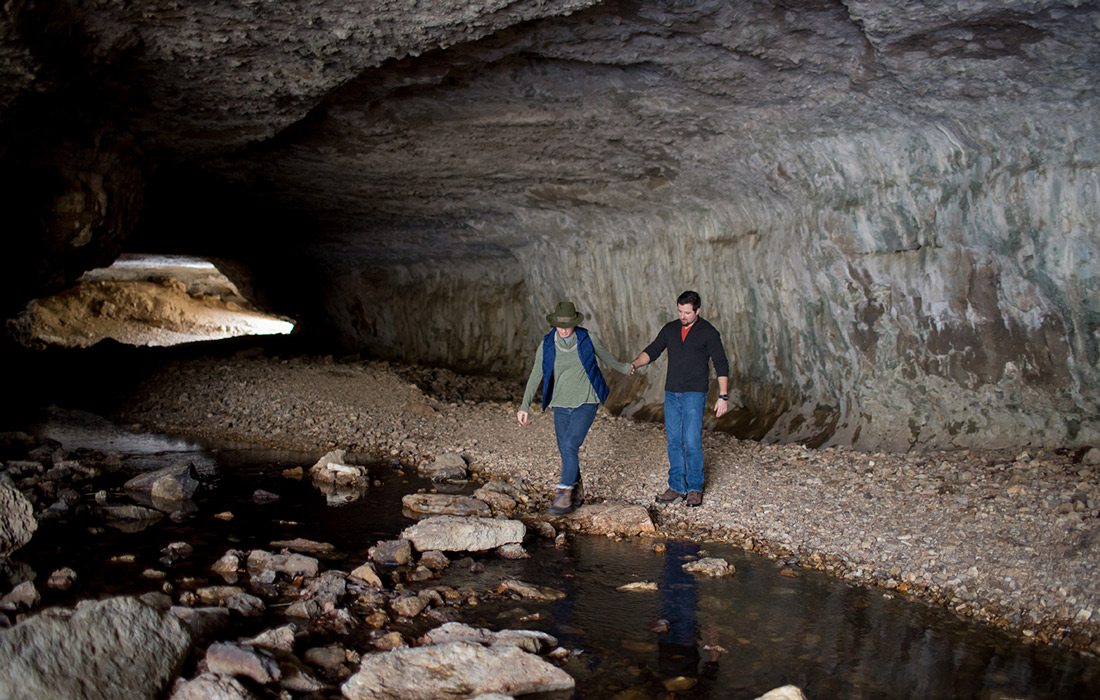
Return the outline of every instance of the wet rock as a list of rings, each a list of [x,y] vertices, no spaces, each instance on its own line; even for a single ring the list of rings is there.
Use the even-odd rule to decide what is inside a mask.
[[[235,586],[210,586],[196,589],[195,592],[201,602],[208,605],[222,606],[229,597],[243,593],[243,589]]]
[[[153,499],[169,502],[180,502],[190,499],[198,489],[200,483],[192,476],[192,468],[190,464],[180,464],[136,476],[125,483],[123,488],[129,493],[146,495]]]
[[[278,494],[262,489],[258,489],[253,492],[252,501],[257,504],[264,504],[276,502],[281,498]]]
[[[549,601],[559,600],[565,598],[565,593],[549,587],[540,586],[513,579],[506,579],[500,583],[496,590],[498,594],[511,593],[516,595],[522,598],[534,600]]]
[[[321,457],[309,470],[310,476],[314,483],[328,485],[342,489],[351,489],[356,490],[365,489],[368,485],[368,479],[367,470],[362,467],[345,463],[346,450],[334,450]]]
[[[41,599],[39,592],[33,581],[24,581],[15,586],[8,594],[0,598],[0,610],[11,611],[24,610],[28,610],[37,606]]]
[[[266,570],[283,573],[292,577],[296,576],[311,577],[316,576],[319,569],[319,563],[317,559],[299,554],[275,554],[262,550],[251,550],[247,560],[247,570],[254,576]]]
[[[275,651],[291,652],[293,649],[295,638],[296,625],[290,624],[264,631],[246,642],[249,645]]]
[[[467,464],[464,458],[456,453],[450,452],[439,455],[432,463],[421,465],[418,469],[419,474],[434,481],[460,481],[468,478]]]
[[[162,556],[159,561],[166,566],[170,567],[176,564],[177,562],[190,557],[193,552],[193,548],[189,543],[183,542],[175,542],[170,544],[161,550]]]
[[[47,587],[58,590],[69,590],[77,578],[77,574],[72,568],[64,567],[54,571],[50,575],[47,581]]]
[[[544,520],[529,519],[524,521],[527,527],[538,536],[544,539],[552,540],[556,538],[558,533],[555,527],[550,523]]]
[[[428,605],[428,600],[418,595],[406,595],[396,598],[390,602],[390,606],[396,616],[410,618],[417,617]]]
[[[373,698],[379,700],[429,700],[440,697],[474,696],[489,693],[508,693],[515,695],[573,689],[575,682],[569,674],[534,655],[513,647],[488,647],[463,641],[433,646],[398,649],[393,651],[365,656],[362,660],[359,671],[342,686],[343,695],[350,700]]]
[[[385,565],[406,565],[412,561],[412,553],[411,544],[408,539],[398,539],[400,540],[380,541],[367,552],[369,557],[374,563]]]
[[[35,518],[33,506],[23,493],[7,482],[0,478],[0,557],[9,555],[29,542],[37,528],[38,523]]]
[[[163,512],[154,509],[133,505],[123,505],[121,506],[105,506],[101,510],[107,520],[107,524],[116,529],[128,533],[139,532],[149,527],[164,517]]]
[[[619,586],[616,590],[627,592],[640,591],[658,591],[658,586],[655,582],[647,581],[640,581],[638,582],[633,582]]]
[[[178,679],[168,700],[255,700],[256,696],[247,689],[233,677],[206,672],[191,680]]]
[[[231,596],[226,599],[223,604],[225,608],[243,617],[250,618],[260,617],[265,612],[266,607],[262,599],[256,596],[243,592]]]
[[[436,516],[421,521],[406,529],[401,534],[402,538],[409,540],[418,551],[438,550],[443,551],[488,551],[510,543],[521,543],[527,530],[522,522],[514,520],[479,518],[464,518],[453,516]]]
[[[205,659],[207,667],[212,673],[249,678],[261,684],[276,682],[283,676],[275,660],[261,650],[232,643],[219,642],[211,645],[207,650]]]
[[[389,651],[407,646],[406,642],[401,634],[395,631],[391,631],[380,634],[372,640],[372,646],[379,651]]]
[[[516,543],[512,543],[501,546],[497,549],[497,553],[501,558],[511,560],[519,560],[531,557],[521,544]]]
[[[772,690],[755,699],[758,700],[806,700],[805,696],[799,688],[793,685],[787,685]]]
[[[450,560],[443,552],[436,550],[432,550],[423,553],[420,559],[420,564],[432,570],[437,572],[445,570],[450,565]]]
[[[242,552],[235,550],[229,550],[211,566],[211,570],[222,575],[236,575],[241,567]]]
[[[197,608],[185,606],[172,606],[169,611],[185,625],[196,641],[206,641],[214,639],[226,629],[230,623],[230,613],[228,609],[217,607],[205,607]]]
[[[153,700],[165,694],[171,680],[177,676],[190,649],[191,635],[175,616],[159,611],[135,598],[122,597],[98,601],[85,601],[72,610],[51,610],[50,614],[35,615],[9,630],[0,630],[0,655],[5,661],[0,667],[0,698],[80,698],[90,700],[125,698]]]
[[[361,565],[350,572],[350,578],[367,586],[375,588],[382,588],[383,584],[372,564],[368,562]]]
[[[402,504],[405,509],[414,514],[445,515],[489,517],[494,514],[488,503],[473,497],[459,495],[441,494],[408,494],[402,497]]]
[[[493,514],[511,514],[521,503],[525,503],[529,500],[527,495],[514,485],[498,479],[493,479],[476,490],[472,496],[487,503],[492,508]]]
[[[683,564],[681,568],[690,573],[698,574],[715,577],[721,576],[732,575],[736,570],[733,565],[721,558],[707,557],[694,561]]]
[[[341,645],[331,644],[326,646],[307,649],[303,654],[303,659],[308,663],[319,668],[333,676],[345,678],[350,674],[350,670],[346,664],[347,660],[347,653]]]
[[[282,667],[283,677],[280,681],[280,687],[288,691],[295,693],[307,694],[316,693],[324,689],[326,685],[295,663],[288,663]]]
[[[280,549],[284,549],[296,552],[308,554],[327,554],[335,551],[335,546],[330,543],[319,542],[303,538],[297,538],[290,540],[279,540],[270,542],[270,546]]]
[[[406,579],[411,582],[421,582],[430,580],[436,576],[435,572],[427,567],[422,565],[417,565],[414,570],[411,571],[406,574]]]
[[[340,602],[345,595],[347,584],[347,574],[334,570],[329,570],[322,573],[308,582],[302,592],[302,597],[316,602],[324,608],[330,609]]]
[[[311,600],[299,600],[292,603],[286,608],[285,613],[286,617],[298,618],[304,620],[311,620],[320,615],[323,611],[320,604]]]
[[[634,536],[651,534],[657,531],[647,508],[640,505],[617,502],[606,502],[597,504],[583,505],[566,517],[569,527],[591,534]]]

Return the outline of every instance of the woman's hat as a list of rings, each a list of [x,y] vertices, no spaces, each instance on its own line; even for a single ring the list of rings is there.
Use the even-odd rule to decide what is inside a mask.
[[[561,328],[570,328],[574,327],[583,320],[583,314],[579,313],[573,303],[568,301],[559,302],[555,310],[546,316],[546,320],[550,325]]]

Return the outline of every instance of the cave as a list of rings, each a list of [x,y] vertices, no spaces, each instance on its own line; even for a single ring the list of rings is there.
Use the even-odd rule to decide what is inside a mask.
[[[870,450],[1039,447],[1076,449],[1100,442],[1100,299],[1098,295],[1098,59],[1100,11],[1092,2],[879,3],[870,0],[762,2],[542,1],[364,5],[318,1],[294,8],[257,3],[65,2],[8,2],[0,16],[0,184],[5,197],[4,316],[14,319],[30,300],[53,295],[125,253],[197,255],[227,261],[261,308],[298,320],[298,331],[314,349],[521,377],[546,311],[561,299],[573,300],[612,349],[632,356],[673,313],[678,292],[696,288],[728,348],[737,407],[716,426],[739,437]],[[619,396],[614,410],[644,418],[661,402],[656,379]]]
[[[840,610],[844,625],[826,631],[809,687],[823,689],[846,664],[921,693],[929,657],[960,698],[967,651],[922,622],[884,646],[898,628],[889,615],[865,615],[907,595],[1017,636],[990,642],[973,683],[1000,682],[1003,645],[1043,657],[1046,642],[1082,653],[1047,664],[1017,666],[1021,692],[1090,695],[1100,684],[1100,605],[1093,581],[1100,544],[1100,8],[1097,0],[781,0],[390,0],[386,3],[126,0],[11,0],[0,7],[0,262],[0,375],[6,390],[0,414],[0,580],[0,643],[12,645],[41,602],[66,604],[118,564],[99,522],[72,535],[61,526],[116,510],[130,494],[92,480],[120,477],[125,459],[107,445],[64,447],[51,437],[21,432],[32,415],[114,421],[110,430],[222,438],[274,449],[312,451],[252,480],[208,455],[177,470],[169,487],[202,494],[221,478],[314,497],[304,480],[315,468],[365,479],[355,505],[369,512],[367,480],[399,511],[406,487],[426,501],[476,486],[527,518],[553,578],[576,546],[541,514],[558,475],[549,420],[528,427],[515,408],[551,310],[569,300],[616,358],[634,358],[676,314],[680,292],[695,290],[729,357],[730,412],[706,417],[707,493],[703,505],[652,500],[666,477],[662,420],[667,357],[637,373],[607,372],[609,394],[583,458],[595,507],[631,507],[653,536],[711,542],[766,557],[757,580],[782,588],[811,568],[827,574],[838,592],[806,604],[798,623]],[[164,575],[135,585],[188,616],[212,570],[205,560],[174,571],[176,550],[123,562]],[[99,547],[80,571],[28,565],[7,554],[47,551],[52,538]],[[384,569],[366,612],[382,614],[438,572]],[[233,507],[260,513],[252,521],[221,509],[210,518],[232,544],[253,523],[258,552],[269,529],[259,489]],[[678,558],[633,531],[595,532],[652,568],[661,552],[680,574]],[[169,528],[198,521],[188,497],[154,513]],[[279,578],[295,597],[348,573]],[[374,629],[370,649],[416,642],[412,634]],[[463,485],[433,483],[423,472],[439,465],[463,472]],[[875,667],[878,646],[899,649],[901,675]],[[338,493],[314,517],[342,529]],[[348,563],[371,570],[359,541],[341,547]],[[141,687],[162,698],[179,667]],[[254,575],[243,554],[229,573]],[[637,613],[617,588],[602,594]],[[273,519],[279,527],[298,526],[294,512]],[[709,402],[726,386],[711,376]]]

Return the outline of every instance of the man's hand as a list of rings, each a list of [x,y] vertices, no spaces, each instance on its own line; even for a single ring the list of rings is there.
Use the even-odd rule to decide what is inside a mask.
[[[524,425],[528,424],[529,416],[528,411],[517,411],[517,420],[519,425]]]
[[[729,400],[727,399],[720,398],[716,400],[715,407],[715,414],[716,418],[719,418],[729,411]]]

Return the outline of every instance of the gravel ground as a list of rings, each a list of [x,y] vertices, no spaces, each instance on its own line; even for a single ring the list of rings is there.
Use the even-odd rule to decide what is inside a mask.
[[[582,451],[582,471],[589,497],[650,505],[661,534],[734,543],[792,564],[824,570],[849,581],[880,587],[888,595],[912,596],[1009,629],[1026,638],[1100,654],[1100,591],[1096,586],[1100,547],[1100,473],[1096,448],[1086,453],[974,452],[884,454],[740,441],[723,433],[705,433],[707,485],[703,507],[655,506],[652,497],[665,488],[666,463],[662,425],[615,417],[601,410]],[[517,426],[515,412],[522,386],[430,369],[374,363],[241,356],[229,359],[187,361],[168,366],[141,386],[121,420],[152,430],[293,450],[343,449],[419,465],[447,452],[460,452],[481,477],[496,476],[524,483],[539,496],[534,505],[546,507],[559,472],[551,416],[534,413],[530,426]]]

